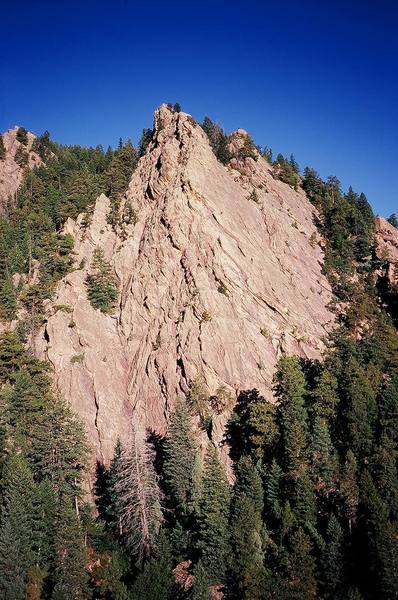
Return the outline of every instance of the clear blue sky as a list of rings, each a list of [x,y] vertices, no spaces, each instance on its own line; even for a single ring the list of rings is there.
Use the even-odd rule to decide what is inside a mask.
[[[386,215],[398,210],[396,183],[398,176],[398,6],[395,0],[348,0],[256,1],[250,0],[162,2],[122,0],[4,0],[1,9],[0,65],[0,132],[18,123],[39,134],[47,128],[55,140],[64,143],[115,145],[119,137],[138,139],[143,127],[151,126],[153,109],[164,101],[180,102],[184,110],[201,120],[207,114],[230,131],[239,127],[247,128],[258,144],[271,146],[275,152],[293,153],[302,167],[308,164],[317,169],[323,177],[334,173],[347,186],[366,193],[376,212]]]

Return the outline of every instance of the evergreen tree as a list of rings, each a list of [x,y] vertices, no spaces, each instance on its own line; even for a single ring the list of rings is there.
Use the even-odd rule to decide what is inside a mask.
[[[337,410],[339,402],[338,387],[338,382],[336,377],[325,367],[316,378],[315,387],[312,394],[314,399],[314,404],[313,408],[314,412],[324,419],[334,420],[337,414]]]
[[[158,544],[153,556],[145,564],[143,570],[138,576],[133,585],[130,596],[131,600],[152,600],[156,599],[163,600],[173,600],[175,597],[175,584],[172,569],[172,558],[170,545],[164,532],[160,532]]]
[[[210,443],[206,453],[204,466],[202,496],[199,510],[198,545],[201,555],[201,562],[207,574],[208,579],[211,584],[221,584],[225,582],[226,571],[230,549],[229,529],[228,525],[230,498],[230,489],[222,466],[220,462],[216,448]]]
[[[343,532],[338,520],[333,513],[329,519],[326,535],[325,543],[322,552],[322,559],[323,577],[325,593],[326,597],[334,600],[341,597],[341,589],[343,581],[343,567],[344,563],[343,546]]]
[[[21,455],[11,454],[4,467],[2,484],[4,491],[0,524],[0,598],[7,600],[25,600],[26,592],[28,569],[34,565],[34,541],[35,533],[33,528],[34,484],[32,474],[26,462]]]
[[[336,465],[331,438],[326,420],[317,415],[314,420],[311,437],[312,473],[320,484],[329,487],[332,485],[336,469]]]
[[[32,517],[34,521],[34,526],[33,551],[35,559],[35,569],[34,573],[36,581],[47,575],[53,570],[54,566],[55,523],[58,505],[58,499],[52,485],[48,479],[45,479],[36,485],[36,491],[33,503],[33,512]]]
[[[27,145],[28,141],[28,134],[27,130],[23,127],[19,127],[17,130],[16,134],[16,138],[21,144],[26,145]]]
[[[230,159],[231,159],[231,155],[228,146],[229,141],[227,136],[222,128],[217,124],[213,123],[211,119],[206,116],[202,124],[202,127],[206,134],[209,140],[210,145],[215,155],[219,161],[223,164],[227,165]]]
[[[294,172],[298,174],[300,171],[299,165],[298,164],[293,154],[290,155],[289,163],[292,168]]]
[[[64,497],[58,509],[56,524],[55,549],[55,585],[52,597],[55,600],[73,600],[77,599],[82,600],[90,597],[88,586],[88,575],[86,571],[86,549],[84,543],[82,528],[78,517],[75,512],[69,499]]]
[[[164,447],[165,453],[164,469],[165,481],[169,495],[172,499],[176,509],[180,515],[185,516],[192,510],[192,500],[194,469],[196,452],[196,448],[193,440],[189,414],[186,402],[182,399],[178,399],[173,412],[171,416],[169,428]]]
[[[272,454],[279,437],[279,431],[276,418],[277,414],[276,408],[274,404],[266,400],[256,389],[241,392],[228,425],[227,431],[227,435],[231,448],[230,453],[232,458],[237,461],[244,454],[249,454],[256,459],[262,459]]]
[[[375,597],[385,598],[387,600],[392,600],[397,597],[398,583],[398,529],[397,524],[390,521],[387,508],[384,502],[380,497],[369,471],[365,469],[361,476],[360,487],[361,504],[363,505],[367,529],[367,540],[368,548],[367,565],[368,569],[367,573],[370,577],[368,583],[369,587],[374,590]]]
[[[317,510],[315,493],[313,484],[307,472],[302,472],[295,482],[294,491],[294,504],[293,511],[296,523],[301,526],[305,530],[315,530],[316,526],[316,518]]]
[[[191,597],[192,600],[212,600],[211,596],[210,585],[210,579],[206,568],[201,560],[200,560],[195,567],[193,572],[194,576],[194,580]]]
[[[101,310],[105,314],[111,311],[117,299],[117,291],[116,280],[112,273],[110,264],[105,259],[103,250],[98,246],[94,251],[92,265],[92,272],[87,276],[86,281],[88,299],[94,308]]]
[[[365,369],[359,363],[355,358],[350,356],[347,361],[344,371],[345,380],[344,383],[344,404],[346,413],[347,433],[349,446],[359,460],[366,460],[370,455],[372,450],[374,439],[374,430],[377,413],[377,407],[375,398],[375,394],[366,375]]]
[[[231,564],[231,588],[235,590],[235,597],[250,600],[261,600],[265,583],[264,554],[262,546],[262,527],[263,495],[262,482],[258,471],[249,457],[243,455],[238,464],[236,470],[236,477],[231,506],[231,545],[233,552]]]
[[[274,457],[267,473],[265,483],[265,501],[269,514],[275,519],[280,519],[282,512],[282,507],[281,503],[282,499],[282,493],[281,489],[282,483],[282,477],[283,473],[281,468],[276,461]]]
[[[388,218],[387,220],[393,227],[398,228],[398,221],[397,217],[395,213],[392,213]],[[0,149],[0,159],[1,157],[1,147]]]
[[[317,587],[315,575],[315,561],[312,555],[312,546],[309,538],[304,532],[301,527],[291,536],[291,553],[289,559],[289,586],[290,594],[289,598],[292,600],[308,600],[311,598],[317,598]]]
[[[138,148],[138,153],[139,157],[143,157],[146,152],[146,150],[149,145],[152,141],[154,136],[154,130],[148,128],[144,128],[142,134],[141,139],[140,139]]]
[[[359,490],[357,482],[357,462],[355,456],[351,450],[348,450],[342,470],[340,481],[340,490],[344,503],[344,515],[348,520],[350,532],[352,528],[352,524],[355,523],[359,499]]]
[[[16,317],[17,303],[15,290],[11,280],[9,279],[5,279],[2,281],[0,281],[0,320],[6,321],[10,321]]]
[[[283,451],[285,467],[288,473],[293,477],[297,477],[305,467],[307,456],[307,415],[304,403],[305,383],[305,379],[297,358],[295,357],[283,357],[279,362],[275,380],[276,384],[275,389],[276,395],[279,400],[278,410],[282,434]]]
[[[138,162],[138,154],[130,140],[127,143],[123,145],[115,152],[111,162],[107,170],[106,175],[108,182],[108,195],[113,200],[119,199],[125,192],[131,179],[132,174]]]

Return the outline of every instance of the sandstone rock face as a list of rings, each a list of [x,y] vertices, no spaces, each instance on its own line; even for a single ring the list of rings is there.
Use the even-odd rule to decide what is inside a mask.
[[[392,263],[398,263],[398,230],[385,219],[379,216],[375,218],[376,238],[376,256],[381,260],[387,260]]]
[[[398,230],[385,219],[381,217],[376,217],[375,221],[376,237],[376,257],[380,260],[386,263],[385,271],[384,275],[387,277],[389,284],[393,286],[398,284]]]
[[[107,221],[110,203],[104,195],[98,198],[90,225],[84,229],[82,214],[76,221],[68,220],[65,229],[75,237],[76,269],[59,283],[56,296],[48,306],[48,321],[36,340],[36,353],[52,362],[59,390],[85,421],[94,456],[109,462],[117,439],[127,436],[133,412],[143,427],[162,433],[166,430],[170,410],[177,396],[188,392],[191,382],[200,377],[211,395],[223,385],[234,401],[238,391],[254,387],[270,398],[275,363],[283,351],[313,358],[321,356],[322,339],[334,319],[327,306],[331,298],[330,286],[321,272],[323,257],[313,219],[315,210],[301,190],[296,191],[273,177],[271,168],[262,157],[234,160],[227,168],[217,161],[201,128],[186,113],[173,113],[163,105],[155,114],[155,136],[145,155],[141,158],[121,207],[122,216],[134,209],[138,220],[114,231]],[[102,248],[116,275],[119,286],[119,299],[113,314],[107,315],[93,308],[87,298],[85,282],[96,246]],[[220,441],[226,414],[215,418],[215,436]],[[230,144],[240,144],[245,132],[239,131]]]
[[[0,214],[4,214],[9,202],[13,203],[18,189],[22,182],[25,169],[31,169],[42,164],[41,158],[31,149],[35,137],[32,133],[28,132],[28,143],[24,148],[28,155],[28,162],[25,168],[23,168],[15,162],[15,155],[17,150],[21,144],[16,138],[18,126],[5,132],[2,136],[6,152],[4,159],[0,160]]]

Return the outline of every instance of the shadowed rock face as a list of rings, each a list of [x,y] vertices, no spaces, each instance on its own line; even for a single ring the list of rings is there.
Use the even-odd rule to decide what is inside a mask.
[[[18,127],[7,131],[2,135],[6,153],[4,159],[0,160],[0,214],[4,214],[7,207],[8,203],[14,204],[17,191],[22,182],[24,174],[24,169],[15,162],[15,155],[21,144],[16,138]],[[28,142],[26,146],[23,146],[28,155],[28,162],[25,168],[31,169],[42,164],[41,158],[34,152],[31,149],[35,137],[32,133],[28,132]]]
[[[137,214],[137,222],[115,232],[107,222],[110,201],[103,195],[98,198],[90,226],[84,229],[81,215],[76,222],[69,219],[64,230],[74,236],[77,268],[59,283],[56,296],[48,306],[48,321],[35,342],[36,353],[52,362],[60,391],[85,421],[94,456],[109,461],[117,439],[126,437],[133,411],[143,426],[161,433],[165,431],[169,413],[177,395],[187,393],[191,382],[200,376],[211,395],[223,384],[234,399],[240,390],[255,387],[270,398],[275,363],[282,352],[297,353],[302,356],[321,357],[322,339],[333,318],[327,307],[331,297],[330,287],[321,272],[323,257],[313,220],[315,210],[304,194],[273,178],[270,166],[260,157],[235,160],[226,168],[217,161],[201,128],[185,113],[174,114],[163,105],[155,114],[156,134],[133,176],[120,211],[124,215],[131,205]],[[107,316],[92,307],[87,298],[85,281],[96,245],[100,246],[113,267],[119,283],[119,300],[112,314]],[[214,436],[220,441],[227,414],[216,417]],[[239,145],[245,132],[239,131],[230,143]],[[59,305],[69,305],[69,312],[59,309]],[[256,201],[249,197],[255,187]]]

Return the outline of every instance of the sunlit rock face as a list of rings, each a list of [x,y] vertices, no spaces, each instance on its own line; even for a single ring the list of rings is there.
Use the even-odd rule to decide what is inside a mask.
[[[136,222],[125,223],[114,229],[108,222],[110,202],[103,194],[98,198],[90,225],[85,224],[82,214],[76,221],[68,220],[64,229],[75,237],[76,269],[59,283],[55,297],[47,305],[47,321],[35,341],[35,351],[53,364],[56,382],[60,391],[84,420],[94,457],[107,462],[111,458],[116,441],[127,436],[133,412],[142,426],[159,433],[165,433],[169,414],[177,396],[188,393],[192,381],[200,379],[211,395],[222,386],[231,399],[229,409],[240,391],[255,387],[268,398],[272,397],[272,379],[277,359],[285,352],[312,358],[320,357],[323,348],[322,339],[334,319],[327,307],[331,297],[330,287],[322,272],[323,255],[314,221],[315,210],[301,190],[296,191],[273,177],[272,168],[262,157],[235,159],[226,167],[218,162],[201,127],[186,113],[174,113],[163,105],[155,114],[155,135],[145,154],[140,160],[120,209],[122,223],[134,208]],[[88,300],[85,282],[96,246],[102,248],[118,280],[119,298],[114,310],[109,316],[93,308]],[[227,410],[214,417],[213,437],[220,443],[228,414]],[[242,142],[246,132],[239,130],[231,139],[232,148]]]
[[[2,134],[5,151],[5,157],[0,160],[0,215],[6,211],[7,207],[14,204],[16,199],[16,194],[23,180],[25,170],[33,168],[42,164],[41,158],[31,148],[36,136],[28,131],[27,136],[28,140],[26,145],[22,145],[28,156],[27,163],[25,167],[20,166],[15,160],[15,155],[21,144],[17,139],[18,126]]]

